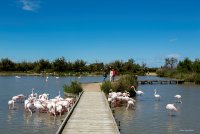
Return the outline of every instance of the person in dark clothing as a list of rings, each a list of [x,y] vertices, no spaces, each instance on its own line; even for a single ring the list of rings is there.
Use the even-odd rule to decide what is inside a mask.
[[[103,81],[105,81],[107,77],[107,73],[108,72],[104,71],[103,76]]]

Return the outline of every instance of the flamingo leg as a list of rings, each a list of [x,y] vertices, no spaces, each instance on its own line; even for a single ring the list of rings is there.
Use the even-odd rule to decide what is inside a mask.
[[[31,114],[32,116],[32,112],[30,108],[28,108],[28,110]]]

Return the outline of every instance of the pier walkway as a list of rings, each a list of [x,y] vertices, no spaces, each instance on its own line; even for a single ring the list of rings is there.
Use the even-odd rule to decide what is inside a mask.
[[[141,84],[183,84],[184,82],[184,80],[179,80],[173,79],[175,80],[172,79],[170,80],[138,80],[138,83]]]
[[[89,84],[83,86],[85,92],[83,94],[80,100],[69,119],[62,132],[62,134],[119,134],[119,131],[117,125],[110,109],[106,98],[103,92],[100,91],[100,87],[99,83],[91,83],[95,85],[91,85]],[[92,89],[90,88],[94,88],[94,92]]]

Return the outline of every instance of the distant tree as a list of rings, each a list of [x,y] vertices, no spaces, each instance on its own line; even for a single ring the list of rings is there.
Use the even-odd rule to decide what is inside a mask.
[[[178,61],[177,58],[172,57],[170,58],[166,58],[165,61],[165,67],[167,68],[171,68],[171,69],[175,67]]]
[[[195,59],[195,61],[193,63],[192,67],[194,72],[199,73],[200,73],[200,59]]]
[[[30,62],[23,61],[20,63],[16,63],[16,71],[24,71],[22,72],[26,71],[30,71],[34,69],[34,64]]]
[[[185,58],[184,60],[179,62],[177,66],[178,71],[186,73],[191,72],[193,71],[192,66],[192,62],[189,58]]]
[[[9,59],[7,58],[2,58],[0,64],[0,70],[3,71],[15,71],[15,63]]]
[[[51,69],[51,64],[48,60],[40,59],[39,61],[35,62],[35,65],[34,70],[37,72],[46,71],[44,70]]]
[[[129,59],[128,61],[124,63],[123,67],[123,71],[128,72],[126,71],[131,72],[134,70],[134,65],[135,61],[133,59]]]
[[[87,70],[86,69],[86,62],[82,60],[77,59],[74,63],[73,66],[74,71],[78,72],[83,71]]]
[[[113,66],[116,71],[117,69],[117,72],[121,72],[122,70],[123,65],[124,65],[123,61],[117,60],[113,62],[112,65]]]
[[[62,72],[66,71],[67,67],[66,66],[66,61],[64,57],[60,57],[62,58],[58,58],[54,60],[52,64],[53,64],[53,70],[58,72]]]
[[[99,63],[95,62],[97,63],[93,63],[89,65],[88,65],[87,69],[88,68],[87,70],[91,71],[89,72],[100,71],[104,69],[104,64],[103,63]]]

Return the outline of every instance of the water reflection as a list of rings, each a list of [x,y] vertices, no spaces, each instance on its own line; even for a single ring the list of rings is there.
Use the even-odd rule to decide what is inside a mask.
[[[177,129],[177,124],[175,122],[175,118],[174,117],[176,116],[173,116],[169,117],[166,123],[167,129],[168,134],[169,133],[173,133],[177,132],[177,131],[176,127]]]

